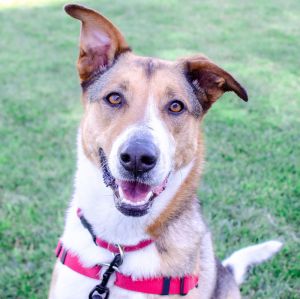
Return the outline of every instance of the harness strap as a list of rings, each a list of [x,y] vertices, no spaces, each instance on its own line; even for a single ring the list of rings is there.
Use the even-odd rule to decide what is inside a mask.
[[[95,244],[98,246],[108,250],[113,253],[119,253],[119,247],[114,244],[108,242],[96,236],[93,230],[91,225],[84,216],[80,208],[77,209],[77,214],[83,226],[88,230],[92,237]],[[138,250],[143,248],[153,243],[153,240],[149,239],[147,240],[143,240],[138,243],[139,244],[133,245],[121,245],[123,251],[126,252],[130,252]]]
[[[79,260],[77,256],[72,254],[72,253],[64,248],[61,242],[62,241],[59,241],[56,250],[56,256],[61,262],[63,264],[70,268],[74,271],[90,278],[96,279],[99,280],[99,274],[102,267],[98,265],[89,268],[87,267],[83,267]]]
[[[159,277],[137,280],[133,280],[131,276],[126,276],[122,274],[117,272],[116,277],[115,285],[121,288],[137,292],[145,293],[149,294],[170,295],[179,295],[183,296],[188,294],[191,289],[197,287],[198,281],[198,276],[194,275],[190,275],[182,277]]]
[[[189,275],[182,277],[159,277],[143,279],[134,279],[130,276],[125,275],[119,272],[116,272],[116,279],[114,284],[119,287],[127,290],[149,294],[166,295],[179,295],[183,296],[187,294],[193,288],[197,287],[198,281],[198,275]],[[62,243],[60,240],[56,249],[56,256],[63,264],[71,269],[76,272],[85,276],[99,281],[99,274],[102,268],[101,266],[97,265],[93,267],[84,267],[80,262],[78,257],[69,251],[64,248]]]

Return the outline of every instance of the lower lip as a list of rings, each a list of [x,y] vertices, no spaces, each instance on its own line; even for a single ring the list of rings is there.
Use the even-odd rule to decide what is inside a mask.
[[[151,190],[151,186],[143,184],[141,185],[135,186],[125,181],[117,181],[118,186],[119,196],[115,198],[115,204],[117,208],[123,215],[127,216],[136,217],[140,217],[146,215],[152,205],[154,197],[154,193]]]
[[[153,197],[146,202],[147,203],[137,205],[127,204],[126,201],[122,200],[119,198],[115,198],[115,205],[118,210],[124,215],[127,216],[136,217],[140,217],[146,215],[151,207],[153,203]]]

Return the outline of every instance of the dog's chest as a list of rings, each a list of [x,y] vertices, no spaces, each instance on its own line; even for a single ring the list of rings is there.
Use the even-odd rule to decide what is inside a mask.
[[[56,282],[54,287],[54,293],[52,298],[65,298],[79,299],[87,298],[90,292],[100,281],[86,277],[74,271],[65,265],[58,262],[55,269]],[[125,252],[124,259],[122,264],[119,268],[119,271],[124,275],[129,276],[133,279],[142,277],[145,278],[153,277],[160,270],[160,257],[154,244],[150,244],[145,248],[132,252]],[[76,254],[78,257],[82,256],[81,261],[88,267],[103,263],[110,263],[114,257],[112,253],[96,246],[92,241],[88,239],[81,239],[80,247],[72,245],[72,252]],[[132,292],[114,286],[115,277],[114,273],[109,281],[108,285],[110,292],[109,299],[128,298],[135,299],[152,298],[144,294]],[[105,266],[101,268],[100,277],[101,277],[107,268]],[[55,292],[57,290],[57,295]]]

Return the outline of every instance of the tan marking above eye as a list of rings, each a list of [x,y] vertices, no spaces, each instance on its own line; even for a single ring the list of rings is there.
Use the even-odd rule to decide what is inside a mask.
[[[181,101],[177,100],[175,100],[171,102],[168,109],[169,109],[170,112],[175,113],[179,113],[184,109],[184,105]]]

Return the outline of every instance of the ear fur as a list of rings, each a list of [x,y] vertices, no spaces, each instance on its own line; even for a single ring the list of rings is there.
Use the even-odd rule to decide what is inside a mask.
[[[203,55],[199,55],[192,57],[181,60],[184,65],[185,71],[188,79],[192,85],[198,98],[198,99],[202,106],[204,112],[206,112],[217,99],[222,96],[224,92],[231,91],[235,92],[241,99],[247,102],[248,100],[248,96],[246,91],[231,75],[208,59],[208,58]]]
[[[64,7],[66,13],[82,22],[80,38],[80,48],[77,66],[81,82],[88,80],[94,73],[110,66],[113,62],[115,58],[123,52],[130,50],[128,45],[120,31],[107,19],[96,11],[77,4],[69,4]]]

